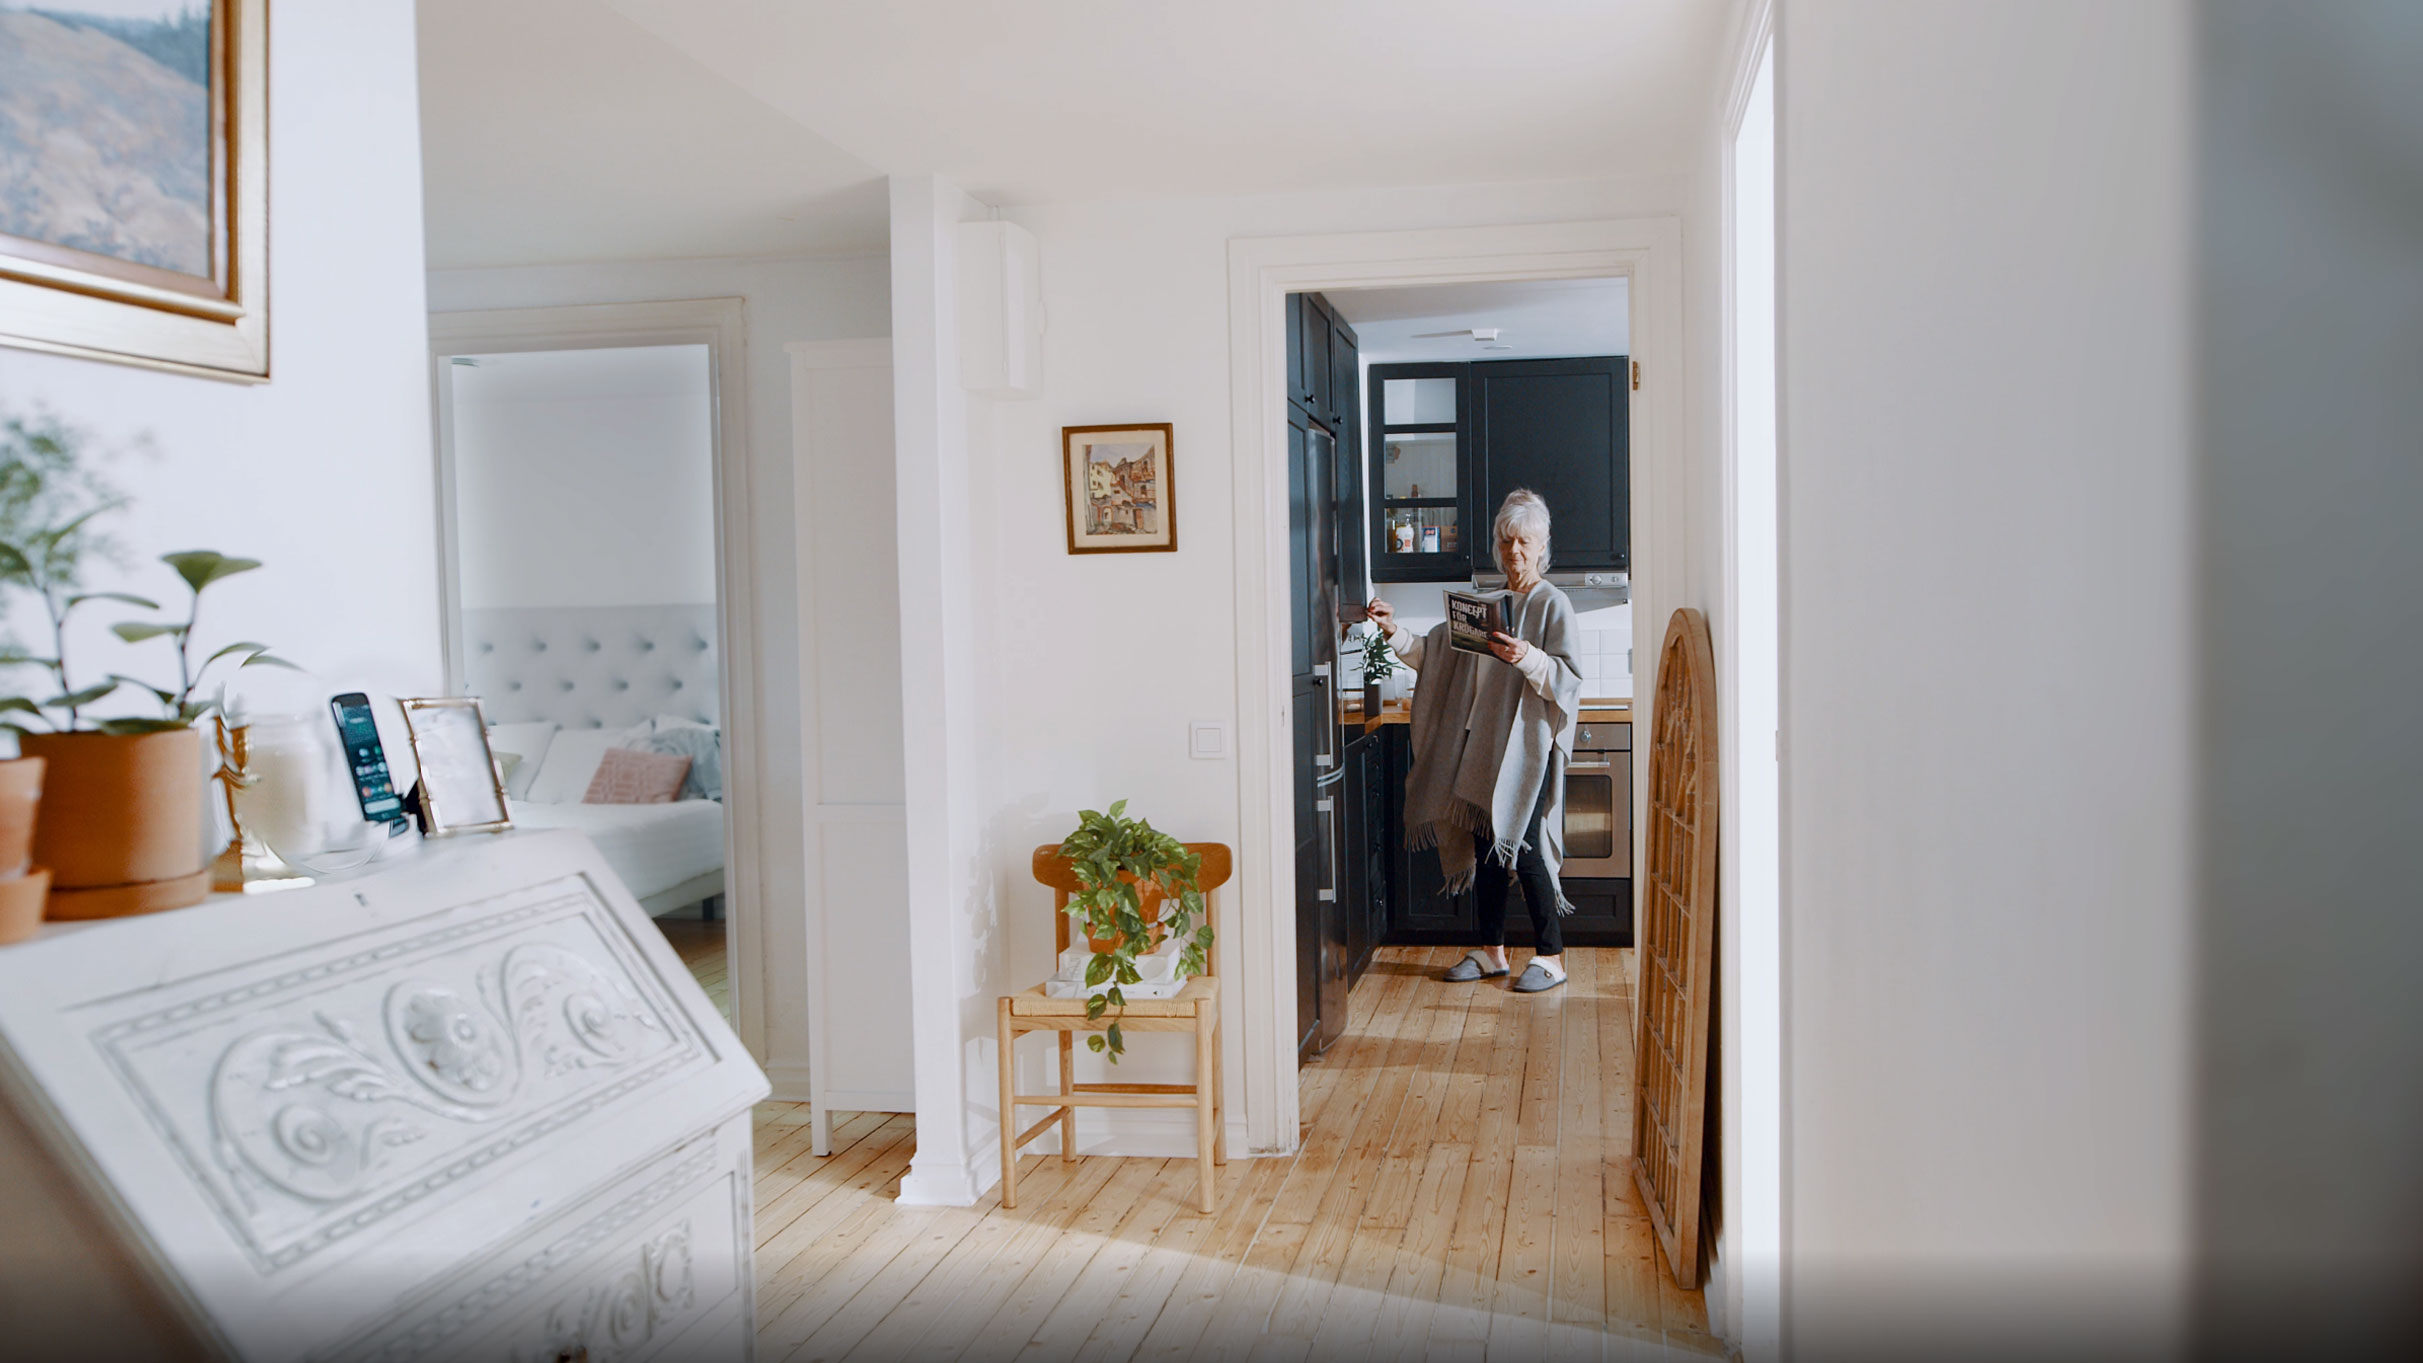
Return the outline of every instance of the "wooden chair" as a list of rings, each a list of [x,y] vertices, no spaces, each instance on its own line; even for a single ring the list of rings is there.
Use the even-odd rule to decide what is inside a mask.
[[[1106,1030],[1114,1014],[1089,1022],[1084,998],[1050,998],[1041,984],[997,1000],[1003,1208],[1015,1208],[1018,1150],[1057,1121],[1061,1127],[1062,1159],[1075,1159],[1075,1109],[1085,1106],[1115,1108],[1195,1108],[1202,1212],[1215,1210],[1215,1166],[1226,1162],[1220,1139],[1222,1104],[1219,1039],[1218,940],[1215,936],[1204,975],[1189,979],[1175,997],[1129,1001],[1120,1023],[1123,1034],[1191,1031],[1195,1036],[1196,1068],[1194,1084],[1073,1083],[1074,1034]],[[1014,1041],[1021,1033],[1054,1031],[1059,1037],[1059,1093],[1040,1095],[1016,1094],[1013,1081]],[[1055,891],[1055,962],[1071,943],[1071,922],[1065,911],[1071,894],[1080,888],[1072,867],[1053,844],[1035,848],[1032,861],[1034,879]],[[1215,891],[1232,875],[1232,849],[1219,843],[1188,843],[1187,849],[1202,858],[1198,884],[1205,894],[1207,914],[1216,906]],[[1018,1107],[1048,1107],[1055,1110],[1022,1131],[1015,1130]]]

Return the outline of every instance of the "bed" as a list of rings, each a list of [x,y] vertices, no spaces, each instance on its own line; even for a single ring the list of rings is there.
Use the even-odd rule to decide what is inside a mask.
[[[507,767],[509,810],[517,827],[570,829],[583,833],[651,915],[661,915],[695,905],[712,913],[724,892],[726,835],[720,783],[719,691],[713,606],[705,604],[627,607],[466,609],[463,613],[462,689],[481,699],[493,747]],[[669,804],[586,804],[581,799],[607,748],[664,746],[680,730],[700,775],[714,777]],[[700,729],[714,736],[701,748]]]

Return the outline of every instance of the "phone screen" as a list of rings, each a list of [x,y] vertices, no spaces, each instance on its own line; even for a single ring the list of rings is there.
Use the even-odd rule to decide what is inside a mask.
[[[406,818],[401,800],[395,791],[367,694],[349,693],[332,698],[331,705],[364,818],[380,822],[397,822]]]

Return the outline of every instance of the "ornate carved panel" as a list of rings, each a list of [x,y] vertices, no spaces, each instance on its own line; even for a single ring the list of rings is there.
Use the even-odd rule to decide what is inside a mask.
[[[448,916],[448,925],[219,987],[177,992],[173,1002],[101,1027],[92,1039],[265,1274],[288,1270],[645,1084],[715,1059],[711,1048],[634,955],[584,878],[573,875],[500,899],[492,912]]]

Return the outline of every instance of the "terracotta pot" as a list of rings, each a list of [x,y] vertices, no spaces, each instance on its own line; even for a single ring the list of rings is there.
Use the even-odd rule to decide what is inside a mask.
[[[84,919],[150,912],[198,903],[208,894],[209,878],[200,835],[205,784],[199,732],[190,728],[138,735],[80,733],[25,735],[22,750],[48,760],[45,792],[35,827],[34,858],[53,872],[48,918]]]
[[[21,876],[30,865],[33,835],[46,764],[42,757],[26,756],[0,762],[0,878]]]
[[[1140,916],[1152,929],[1152,947],[1157,949],[1162,943],[1164,931],[1159,922],[1163,896],[1157,885],[1146,883],[1140,887]],[[1107,939],[1095,937],[1088,931],[1087,938],[1090,948],[1097,954],[1104,954],[1116,949],[1124,937],[1124,932]],[[1132,875],[1123,874],[1121,878],[1129,883],[1137,883]]]
[[[51,874],[47,868],[36,867],[21,874],[0,880],[0,944],[21,941],[31,936],[40,926],[45,916],[45,904],[51,881]]]

